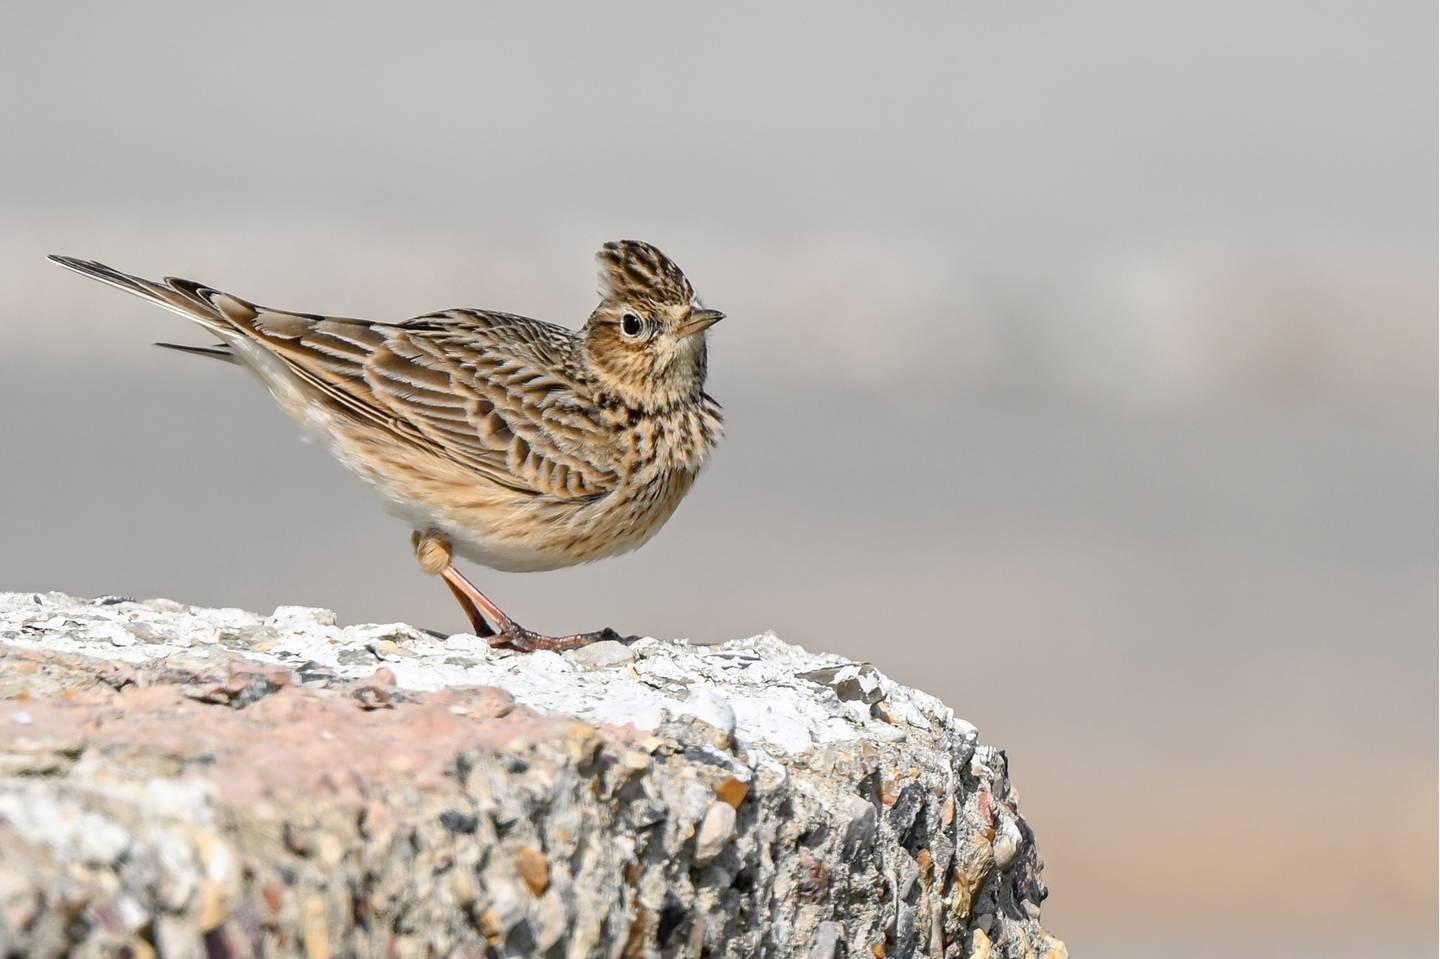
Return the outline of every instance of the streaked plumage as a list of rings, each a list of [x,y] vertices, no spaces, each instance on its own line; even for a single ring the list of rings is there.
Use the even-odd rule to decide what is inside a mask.
[[[606,244],[599,254],[602,300],[581,331],[506,313],[456,308],[390,324],[270,309],[187,280],[147,281],[94,262],[53,256],[62,265],[167,307],[206,328],[222,342],[217,348],[172,347],[238,361],[258,374],[284,410],[319,433],[342,461],[373,484],[434,544],[453,545],[462,556],[501,570],[546,570],[572,565],[635,549],[655,534],[690,488],[720,433],[720,408],[703,390],[706,371],[705,329],[721,316],[702,307],[680,269],[649,243],[623,241]]]

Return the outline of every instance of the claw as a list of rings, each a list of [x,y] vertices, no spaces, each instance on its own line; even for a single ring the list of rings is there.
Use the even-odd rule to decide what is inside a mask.
[[[621,636],[614,629],[607,627],[599,631],[561,636],[549,636],[536,633],[512,623],[510,627],[499,632],[489,639],[492,646],[505,646],[523,652],[531,652],[539,650],[548,650],[557,651],[577,648],[601,641],[610,640],[620,640]]]

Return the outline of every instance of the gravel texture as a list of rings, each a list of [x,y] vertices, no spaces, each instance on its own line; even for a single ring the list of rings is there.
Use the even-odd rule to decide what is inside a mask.
[[[1064,946],[1038,923],[1045,890],[1032,833],[1019,812],[1002,751],[978,742],[976,730],[933,697],[894,683],[872,667],[788,645],[769,634],[709,647],[649,639],[603,643],[563,654],[499,652],[472,635],[440,636],[402,624],[339,627],[330,611],[283,606],[272,615],[110,597],[89,601],[58,594],[0,593],[0,956],[43,956],[566,957],[1064,957]]]

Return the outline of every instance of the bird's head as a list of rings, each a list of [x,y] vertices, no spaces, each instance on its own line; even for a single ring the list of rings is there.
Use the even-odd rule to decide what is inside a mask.
[[[655,409],[699,398],[706,375],[706,330],[724,317],[720,312],[703,307],[682,271],[656,247],[640,241],[623,240],[606,243],[598,255],[601,301],[582,330],[583,360],[607,390],[633,406]]]

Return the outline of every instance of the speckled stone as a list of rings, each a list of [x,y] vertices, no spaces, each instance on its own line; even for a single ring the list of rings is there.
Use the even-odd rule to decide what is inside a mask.
[[[977,947],[996,957],[1065,955],[1038,922],[1045,891],[1033,834],[1014,801],[1006,758],[934,697],[894,683],[873,667],[787,645],[769,634],[710,647],[653,639],[518,656],[468,634],[439,637],[403,624],[340,626],[331,611],[285,605],[271,615],[111,597],[93,602],[58,594],[0,593],[0,954],[263,955],[267,956],[468,954],[661,957],[960,956]]]

